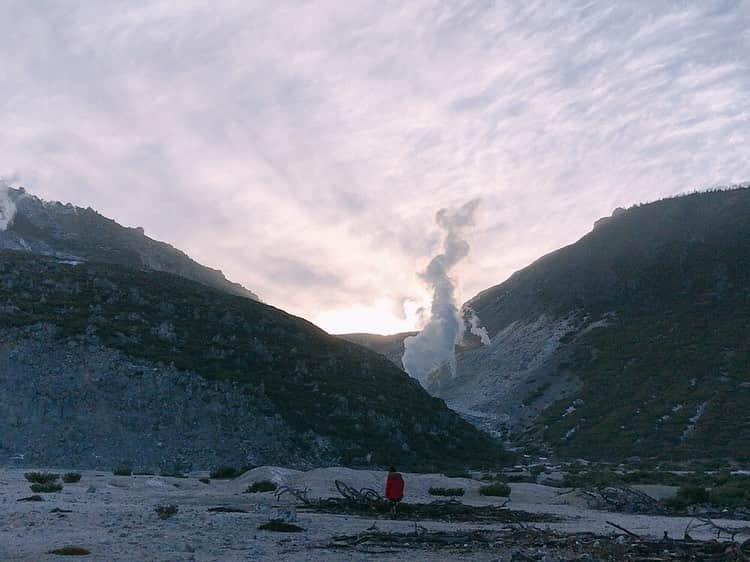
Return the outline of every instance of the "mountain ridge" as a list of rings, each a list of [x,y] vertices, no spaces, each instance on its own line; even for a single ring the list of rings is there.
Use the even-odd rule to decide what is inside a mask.
[[[664,458],[717,457],[750,459],[750,393],[750,208],[750,186],[743,184],[727,189],[693,193],[616,211],[612,216],[596,221],[594,229],[576,242],[539,258],[504,281],[477,294],[463,306],[472,308],[491,337],[491,344],[459,348],[455,375],[445,368],[434,372],[426,388],[476,425],[499,434],[532,452],[617,460],[633,456]]]
[[[239,284],[228,280],[221,271],[199,264],[183,252],[167,243],[149,238],[140,227],[131,228],[123,226],[90,208],[83,208],[57,202],[48,202],[30,194],[22,188],[7,188],[7,198],[14,211],[12,218],[5,229],[0,231],[0,249],[18,250],[70,260],[103,262],[173,273],[232,294],[258,300],[257,295]]]

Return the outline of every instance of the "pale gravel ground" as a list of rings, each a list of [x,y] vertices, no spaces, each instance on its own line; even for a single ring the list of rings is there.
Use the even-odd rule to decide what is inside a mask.
[[[90,550],[93,554],[80,560],[123,561],[227,561],[257,560],[280,561],[385,560],[402,561],[405,556],[424,561],[471,560],[479,562],[508,560],[510,551],[474,552],[444,551],[436,553],[422,550],[378,555],[318,548],[336,534],[351,534],[366,530],[375,523],[380,530],[407,532],[414,529],[414,522],[303,513],[297,513],[297,522],[306,532],[298,534],[281,534],[258,531],[258,526],[280,512],[288,511],[291,501],[278,503],[273,494],[241,494],[248,484],[261,479],[271,479],[280,484],[309,489],[309,497],[337,496],[333,480],[340,479],[356,487],[383,488],[384,472],[331,468],[303,472],[271,467],[260,467],[232,481],[213,481],[208,485],[198,482],[198,474],[186,479],[151,476],[117,477],[105,472],[84,471],[81,483],[67,484],[61,493],[44,495],[46,502],[16,502],[18,498],[32,494],[20,468],[0,469],[0,561],[37,561],[70,559],[46,554],[50,549],[68,545],[79,545]],[[681,537],[690,519],[607,513],[587,509],[574,494],[560,495],[561,490],[534,484],[513,484],[510,507],[538,513],[551,513],[566,517],[564,521],[540,526],[569,531],[588,531],[605,534],[613,531],[604,521],[609,520],[640,534],[661,537],[665,530],[673,537]],[[504,500],[481,497],[478,492],[480,482],[434,475],[405,474],[407,502],[428,502],[436,499],[426,493],[430,486],[465,487],[463,502],[474,504],[496,503]],[[504,526],[467,523],[451,524],[421,520],[420,525],[431,530],[460,529],[500,529]],[[160,520],[153,510],[157,504],[178,504],[180,513],[167,520]],[[251,512],[246,514],[210,514],[207,508],[221,505],[240,507]],[[49,512],[56,507],[73,511],[63,516]],[[694,538],[709,539],[710,534],[690,531]],[[650,491],[660,494],[669,493],[669,489],[662,487]],[[725,522],[731,525],[744,526],[743,522]],[[86,492],[91,485],[96,492]]]

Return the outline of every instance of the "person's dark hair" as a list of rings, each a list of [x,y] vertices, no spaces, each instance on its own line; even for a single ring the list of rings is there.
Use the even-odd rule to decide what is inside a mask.
[[[395,467],[391,466],[389,469],[389,472],[396,472],[396,471]]]

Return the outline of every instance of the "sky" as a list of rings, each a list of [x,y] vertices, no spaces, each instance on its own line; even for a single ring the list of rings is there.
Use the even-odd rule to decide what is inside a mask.
[[[418,327],[431,296],[419,275],[442,245],[435,213],[479,198],[473,229],[466,234],[471,254],[453,271],[461,301],[495,284],[542,255],[581,237],[613,209],[707,187],[750,180],[750,1],[420,1],[232,1],[0,0],[0,177],[43,198],[91,207],[127,226],[143,226],[150,237],[165,240],[258,293],[263,301],[314,321],[330,332],[395,332]]]

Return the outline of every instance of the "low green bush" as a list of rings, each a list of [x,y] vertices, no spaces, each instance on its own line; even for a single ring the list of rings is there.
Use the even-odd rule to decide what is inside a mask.
[[[701,486],[688,485],[679,488],[676,496],[665,501],[666,505],[674,509],[684,509],[691,505],[709,503],[709,493],[707,489]]]
[[[234,467],[228,466],[221,466],[214,470],[210,474],[210,479],[232,479],[242,474],[241,470]]]
[[[63,488],[62,484],[55,482],[49,482],[44,484],[40,483],[35,483],[30,486],[32,492],[37,493],[53,493],[61,491]]]
[[[536,483],[536,477],[532,475],[528,474],[519,473],[511,474],[501,474],[496,477],[495,480],[499,480],[506,483],[516,483],[520,482],[527,483]]]
[[[165,505],[160,505],[155,508],[155,511],[160,519],[167,519],[177,514],[178,512],[178,506],[171,504]]]
[[[24,474],[26,480],[33,483],[44,484],[54,482],[60,478],[59,474],[44,472],[28,472]]]
[[[174,478],[185,479],[189,477],[184,474],[179,472],[168,472],[164,471],[166,472],[160,472],[159,476],[164,477]]]
[[[735,478],[710,490],[709,495],[709,500],[711,504],[718,507],[727,508],[750,507],[750,481],[746,478]]]
[[[484,496],[493,496],[506,497],[510,496],[511,490],[510,486],[506,484],[502,483],[497,483],[481,486],[479,490],[479,493]]]
[[[61,548],[50,550],[48,553],[50,554],[64,556],[86,556],[90,554],[90,551],[84,548],[76,546],[66,546]]]
[[[430,487],[428,491],[429,494],[435,496],[449,496],[453,497],[458,496],[464,496],[465,492],[464,488],[448,488],[434,487]]]
[[[472,475],[466,470],[457,470],[455,471],[450,471],[444,472],[444,476],[451,478],[458,478],[473,479]]]
[[[76,473],[70,472],[70,473],[63,474],[62,479],[64,483],[76,483],[80,481],[81,479],[81,475],[80,473]]]
[[[126,466],[121,466],[114,469],[113,470],[113,475],[122,476],[132,476],[132,470],[130,467]]]
[[[244,493],[260,493],[274,491],[277,489],[277,484],[271,481],[267,480],[262,480],[249,485],[246,489]]]

